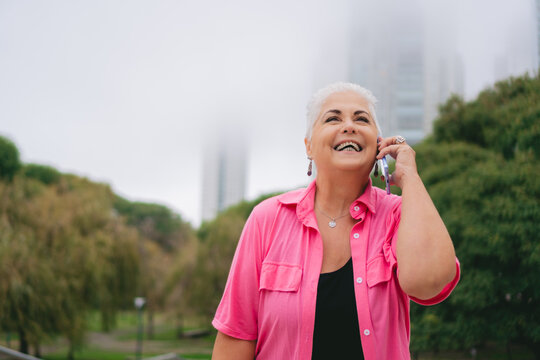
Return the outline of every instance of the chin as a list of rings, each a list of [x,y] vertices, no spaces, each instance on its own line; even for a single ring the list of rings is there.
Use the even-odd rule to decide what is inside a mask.
[[[348,161],[344,161],[334,164],[334,166],[335,170],[340,171],[361,172],[371,165],[368,165],[370,164],[356,162]]]

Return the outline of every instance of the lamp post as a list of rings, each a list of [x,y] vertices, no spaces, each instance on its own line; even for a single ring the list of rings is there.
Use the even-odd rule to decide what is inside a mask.
[[[138,321],[137,340],[135,358],[136,360],[140,360],[141,358],[142,351],[143,331],[143,323],[142,310],[146,302],[145,298],[141,297],[136,297],[134,300],[134,304],[137,310]]]

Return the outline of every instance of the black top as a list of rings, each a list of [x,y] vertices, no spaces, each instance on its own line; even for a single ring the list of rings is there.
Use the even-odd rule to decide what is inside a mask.
[[[312,360],[327,359],[364,359],[362,350],[354,290],[354,280],[352,258],[340,269],[333,272],[320,274],[317,293]]]

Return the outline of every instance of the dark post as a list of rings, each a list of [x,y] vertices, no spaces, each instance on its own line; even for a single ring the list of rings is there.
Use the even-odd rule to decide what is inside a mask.
[[[141,360],[142,351],[143,331],[143,317],[142,315],[143,307],[145,303],[145,298],[141,297],[137,297],[134,299],[134,303],[137,310],[138,323],[137,338],[136,350],[135,359],[137,360]]]

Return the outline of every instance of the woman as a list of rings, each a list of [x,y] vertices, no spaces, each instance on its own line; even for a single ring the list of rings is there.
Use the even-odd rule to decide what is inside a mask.
[[[231,268],[224,294],[213,322],[218,331],[212,359],[409,359],[409,299],[427,305],[438,303],[449,295],[459,280],[459,266],[450,237],[417,172],[414,152],[401,136],[381,138],[374,109],[375,99],[369,91],[355,84],[336,83],[319,90],[308,106],[308,128],[305,142],[308,158],[317,165],[316,179],[305,189],[289,192],[262,202],[253,211],[244,228]],[[382,190],[371,186],[370,174],[376,161],[388,154],[397,160],[391,182],[402,189],[402,196],[388,195]]]

